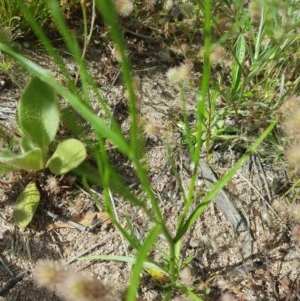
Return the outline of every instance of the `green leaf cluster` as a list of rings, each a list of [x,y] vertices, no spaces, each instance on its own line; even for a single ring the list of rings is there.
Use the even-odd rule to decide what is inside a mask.
[[[53,142],[57,132],[60,120],[58,103],[56,97],[52,88],[35,76],[31,81],[25,90],[21,98],[18,108],[17,120],[20,130],[19,153],[14,153],[9,149],[5,149],[0,152],[0,162],[5,168],[1,169],[4,173],[8,170],[22,169],[28,171],[37,171],[47,167],[55,174],[61,175],[66,173],[75,168],[84,161],[86,154],[85,146],[79,141],[75,139],[68,139],[59,143],[55,151],[50,158],[48,158],[49,144]]]
[[[58,130],[60,118],[58,103],[54,92],[52,88],[35,76],[24,90],[20,100],[17,113],[17,120],[20,130],[20,136],[17,154],[8,148],[4,149],[0,152],[0,175],[15,170],[38,171],[48,167],[53,174],[61,175],[66,173],[80,165],[86,159],[86,149],[81,141],[74,139],[68,139],[59,143],[52,156],[48,157],[49,147],[54,140]],[[14,213],[14,217],[17,223],[21,228],[26,227],[32,218],[37,206],[33,199],[39,201],[39,194],[34,182],[30,183],[20,195]],[[34,191],[34,193],[26,193],[27,190]]]

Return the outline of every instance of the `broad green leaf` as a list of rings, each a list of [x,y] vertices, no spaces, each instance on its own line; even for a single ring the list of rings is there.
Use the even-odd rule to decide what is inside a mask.
[[[18,108],[18,122],[24,134],[30,137],[32,141],[36,143],[42,150],[45,157],[49,145],[54,139],[58,129],[59,121],[59,111],[56,98],[52,88],[35,76],[29,84],[23,93]]]
[[[32,150],[36,147],[32,141],[28,136],[23,136],[20,141],[20,146],[23,153],[24,153],[28,152]]]
[[[84,145],[79,140],[75,139],[67,139],[59,144],[56,149],[54,153],[48,161],[47,165],[52,173],[57,174],[64,174],[75,168],[85,160],[86,156],[86,149]]]
[[[19,196],[17,200],[16,204],[14,208],[13,215],[14,220],[18,227],[24,229],[31,221],[39,204],[40,198],[40,194],[34,182],[30,182]]]
[[[23,154],[16,154],[12,153],[9,149],[3,150],[5,151],[0,152],[0,163],[4,164],[8,166],[13,169],[23,169],[29,171],[36,171],[44,168],[44,165],[42,152],[40,148],[36,148]]]

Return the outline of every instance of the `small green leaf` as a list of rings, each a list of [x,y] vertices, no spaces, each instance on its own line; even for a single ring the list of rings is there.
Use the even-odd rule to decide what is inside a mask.
[[[16,154],[12,153],[9,149],[3,150],[5,151],[0,152],[0,163],[4,164],[14,169],[23,169],[29,171],[36,171],[44,168],[44,164],[42,152],[40,148],[36,148],[23,154]]]
[[[52,173],[57,174],[64,174],[73,169],[83,162],[86,157],[86,150],[84,145],[79,140],[75,139],[67,139],[59,144],[52,157],[48,160],[47,165]]]
[[[40,194],[34,182],[30,182],[19,196],[16,202],[16,204],[14,208],[13,215],[14,220],[18,227],[24,229],[31,221],[39,204],[40,198]]]
[[[38,78],[33,78],[23,93],[18,108],[18,122],[24,134],[30,137],[32,141],[36,143],[42,150],[44,155],[46,154],[49,145],[54,139],[58,129],[59,121],[59,111],[57,101],[52,88]]]

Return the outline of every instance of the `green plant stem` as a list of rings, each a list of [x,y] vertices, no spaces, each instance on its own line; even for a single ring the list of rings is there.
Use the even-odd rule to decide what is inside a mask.
[[[87,50],[89,44],[91,39],[94,27],[96,13],[95,10],[95,0],[92,0],[92,10],[91,23],[89,33],[88,30],[88,25],[86,7],[86,2],[85,0],[81,0],[80,2],[82,11],[84,28],[84,43],[81,56],[81,61],[78,72],[77,72],[76,76],[75,83],[78,81],[82,66]]]
[[[188,212],[193,201],[196,182],[197,176],[198,165],[202,148],[203,119],[205,114],[206,98],[209,88],[211,72],[210,56],[211,44],[211,0],[205,0],[204,3],[204,55],[203,74],[201,83],[200,94],[198,101],[197,114],[197,131],[196,144],[195,148],[191,154],[192,161],[194,165],[186,203],[183,212],[180,216],[178,221],[177,230],[181,229]]]

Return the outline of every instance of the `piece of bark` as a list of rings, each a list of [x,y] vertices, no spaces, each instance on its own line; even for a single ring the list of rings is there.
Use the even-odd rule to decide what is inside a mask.
[[[242,246],[242,250],[243,258],[246,259],[250,258],[252,254],[252,239],[250,231],[249,225],[245,216],[237,209],[227,193],[223,188],[215,198],[214,201],[218,209],[222,212],[225,217],[231,224],[238,235]],[[205,183],[211,185],[218,181],[218,180],[210,166],[206,163],[204,159],[200,159],[199,164],[203,179]]]

